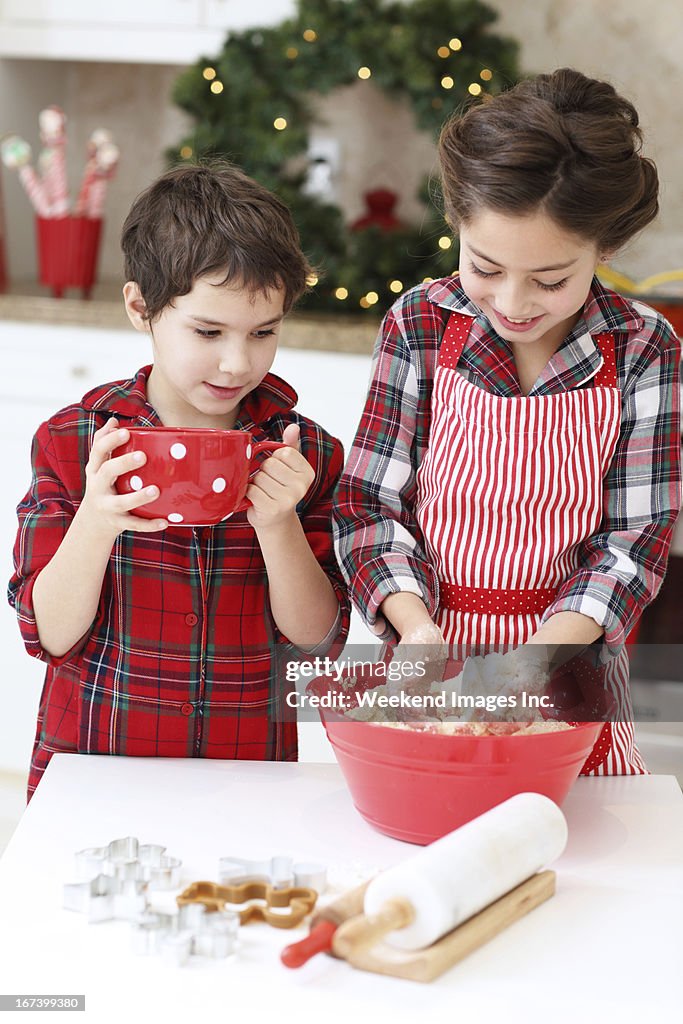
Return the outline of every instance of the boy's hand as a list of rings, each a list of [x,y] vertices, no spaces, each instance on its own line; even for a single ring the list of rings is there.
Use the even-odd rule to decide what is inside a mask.
[[[296,424],[289,424],[284,430],[283,441],[288,447],[275,451],[265,462],[250,484],[246,494],[252,505],[247,511],[248,522],[257,531],[284,524],[292,516],[297,505],[306,495],[315,477],[314,470],[300,452],[299,438],[300,430]]]
[[[166,528],[168,524],[164,519],[148,520],[132,515],[130,510],[143,506],[158,497],[158,487],[149,487],[134,493],[119,495],[115,489],[115,482],[118,476],[142,466],[147,459],[143,452],[132,452],[118,456],[112,456],[113,451],[128,439],[129,433],[125,428],[119,429],[117,420],[113,418],[95,433],[89,459],[85,469],[86,481],[85,494],[78,513],[80,519],[87,517],[92,526],[100,532],[109,534],[113,540],[126,530],[137,532],[157,532]]]

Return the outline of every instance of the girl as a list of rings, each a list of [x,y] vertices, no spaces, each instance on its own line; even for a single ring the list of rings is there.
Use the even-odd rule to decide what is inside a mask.
[[[368,399],[334,505],[337,552],[353,597],[370,628],[402,642],[471,645],[588,645],[603,637],[610,654],[604,682],[617,704],[583,770],[586,774],[638,774],[646,770],[634,743],[624,639],[662,582],[673,526],[680,506],[679,345],[670,325],[653,309],[604,289],[593,275],[601,261],[609,259],[656,216],[658,185],[656,166],[641,154],[637,111],[609,85],[564,68],[524,82],[445,124],[439,144],[446,215],[460,239],[460,275],[423,284],[403,295],[385,317],[377,344]]]

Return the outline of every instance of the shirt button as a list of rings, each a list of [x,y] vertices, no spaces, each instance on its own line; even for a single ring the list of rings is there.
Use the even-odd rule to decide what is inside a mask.
[[[181,714],[187,717],[191,716],[194,712],[194,706],[190,703],[183,703],[180,709]]]
[[[187,625],[192,626],[196,625],[198,621],[198,616],[194,613],[188,613],[185,617],[185,621]]]

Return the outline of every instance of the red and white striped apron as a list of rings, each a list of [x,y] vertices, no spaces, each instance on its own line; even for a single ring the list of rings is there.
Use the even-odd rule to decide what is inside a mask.
[[[454,311],[449,318],[439,352],[433,387],[429,446],[417,474],[417,518],[428,553],[440,582],[440,607],[435,619],[449,645],[522,645],[532,636],[561,584],[578,566],[578,545],[597,531],[603,514],[603,480],[612,459],[620,429],[621,404],[612,334],[601,334],[596,338],[603,360],[591,387],[543,396],[505,398],[489,393],[466,380],[456,369],[474,319]],[[625,650],[606,666],[604,685],[616,701],[615,721],[605,724],[582,774],[643,774],[646,770],[634,741],[628,678],[628,657]]]

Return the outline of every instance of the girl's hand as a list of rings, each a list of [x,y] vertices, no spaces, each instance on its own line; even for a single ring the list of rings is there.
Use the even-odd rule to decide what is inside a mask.
[[[315,477],[314,470],[300,452],[300,430],[296,424],[288,424],[283,434],[283,441],[288,447],[276,451],[264,462],[263,467],[255,476],[245,494],[252,504],[247,511],[247,519],[251,526],[258,531],[281,525],[291,518],[298,504],[306,495]]]
[[[118,427],[118,421],[113,417],[95,433],[89,459],[85,469],[86,483],[85,494],[78,512],[79,519],[87,518],[95,529],[111,536],[113,542],[123,531],[144,532],[157,532],[166,528],[168,524],[164,519],[148,520],[132,515],[131,510],[141,507],[158,497],[159,491],[155,486],[145,488],[141,491],[120,495],[115,491],[115,482],[118,476],[142,466],[147,461],[144,452],[132,452],[116,457],[112,453],[130,437],[127,429]]]
[[[448,647],[439,628],[430,620],[408,629],[400,636],[400,642],[393,652],[392,662],[405,666],[402,686],[405,691],[411,693],[427,693],[432,683],[442,681],[449,653]]]

